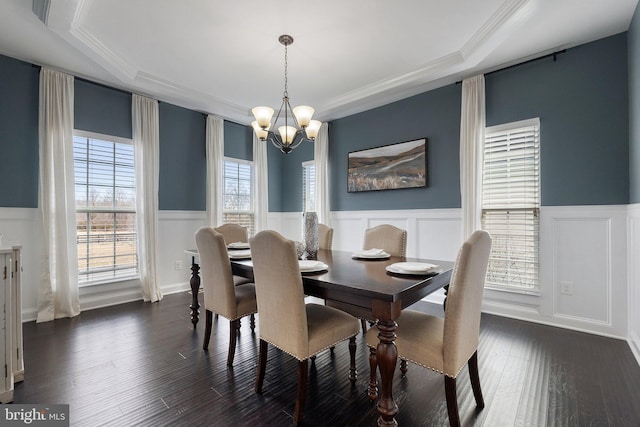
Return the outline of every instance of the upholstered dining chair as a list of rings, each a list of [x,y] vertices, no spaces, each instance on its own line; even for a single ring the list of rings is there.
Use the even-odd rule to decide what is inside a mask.
[[[394,226],[390,224],[382,224],[365,230],[363,242],[363,250],[373,249],[374,248],[381,249],[393,256],[406,257],[406,251],[407,231]],[[367,333],[367,320],[372,324],[372,319],[361,319],[360,318],[363,334]]]
[[[440,373],[444,375],[446,399],[450,426],[460,426],[455,379],[467,363],[476,406],[480,409],[484,408],[484,404],[478,371],[477,354],[482,300],[485,278],[491,246],[491,237],[486,231],[478,230],[463,244],[458,253],[447,295],[444,319],[439,317],[408,310],[402,311],[397,323],[396,337],[395,341],[399,357]],[[374,327],[368,331],[366,338],[367,344],[370,348],[370,360],[371,374],[369,390],[370,397],[375,398],[377,394],[377,381],[376,376],[377,362],[375,349],[378,343],[378,329]]]
[[[382,224],[377,226],[370,228],[365,231],[363,243],[363,250],[376,248],[381,249],[393,256],[397,256],[402,257],[406,256],[406,249],[407,231],[389,224]]]
[[[332,250],[333,228],[319,222],[318,227],[318,231],[319,249],[327,249]]]
[[[359,324],[356,318],[340,310],[317,304],[306,304],[302,280],[294,242],[286,239],[274,230],[264,230],[251,239],[251,248],[258,309],[259,333],[260,338],[258,367],[255,388],[256,393],[261,393],[265,374],[268,346],[270,344],[289,354],[298,360],[298,388],[293,421],[295,425],[301,421],[305,403],[308,371],[308,359],[320,352],[344,340],[349,339],[350,363],[350,379],[353,384],[356,378],[355,357],[356,343],[355,338],[359,330]]]
[[[231,265],[223,236],[210,227],[202,227],[195,234],[196,243],[200,259],[202,284],[204,292],[204,302],[206,313],[205,334],[204,338],[203,349],[207,351],[211,334],[213,312],[230,320],[230,335],[227,365],[232,366],[234,358],[240,319],[245,316],[257,313],[257,306],[254,282],[236,285],[233,280]]]
[[[227,245],[232,243],[239,242],[247,243],[249,241],[247,228],[238,224],[232,223],[227,223],[215,228],[218,233],[222,234]]]
[[[222,235],[227,245],[238,242],[247,243],[249,242],[248,231],[246,227],[233,223],[227,223],[213,229]],[[251,280],[241,276],[233,275],[234,284],[238,285],[251,282]],[[252,326],[254,323],[253,314],[251,318]]]

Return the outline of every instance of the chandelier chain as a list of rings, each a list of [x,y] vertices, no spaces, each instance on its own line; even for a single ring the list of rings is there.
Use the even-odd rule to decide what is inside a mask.
[[[285,44],[285,85],[284,96],[288,98],[288,48],[288,44],[289,43]]]

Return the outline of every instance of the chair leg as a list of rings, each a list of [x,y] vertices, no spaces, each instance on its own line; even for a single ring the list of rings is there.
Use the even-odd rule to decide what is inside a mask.
[[[208,349],[212,328],[212,322],[213,314],[210,310],[206,310],[205,325],[205,332],[204,336],[203,349],[206,350]]]
[[[407,367],[407,363],[406,359],[401,359],[400,369],[402,377],[406,376],[407,371],[408,371]]]
[[[295,407],[293,424],[298,425],[302,418],[306,397],[307,381],[308,373],[308,358],[303,361],[298,361],[298,383],[296,403]]]
[[[460,424],[457,401],[456,383],[456,379],[445,375],[445,390],[447,406],[449,421],[451,427],[459,427]]]
[[[349,378],[353,386],[357,378],[356,357],[356,337],[354,336],[349,339],[350,366],[350,371]]]
[[[251,314],[250,317],[250,329],[253,331],[251,332],[255,331],[255,314]]]
[[[369,358],[370,370],[370,378],[368,390],[368,394],[369,398],[373,401],[377,400],[378,395],[377,382],[377,365],[376,348],[370,346],[370,354]]]
[[[261,393],[265,374],[268,348],[268,343],[260,338],[259,351],[259,357],[255,388],[255,393]]]
[[[236,345],[240,320],[237,319],[230,322],[230,335],[229,348],[228,353],[227,366],[232,367],[235,354]]]
[[[365,319],[361,319],[362,331],[363,335],[366,335],[367,329],[366,321]]]
[[[476,402],[478,408],[482,410],[485,406],[481,388],[479,375],[478,371],[477,352],[476,350],[468,362],[469,373],[473,392]]]

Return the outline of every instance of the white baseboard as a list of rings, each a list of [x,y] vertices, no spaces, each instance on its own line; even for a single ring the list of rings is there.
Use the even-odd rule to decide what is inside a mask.
[[[190,291],[191,289],[189,282],[178,282],[180,283],[175,283],[167,285],[163,285],[161,288],[161,291],[163,295],[168,295],[183,292]]]

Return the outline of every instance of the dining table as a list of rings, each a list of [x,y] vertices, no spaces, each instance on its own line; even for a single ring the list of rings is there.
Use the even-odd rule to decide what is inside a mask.
[[[379,414],[378,425],[391,426],[397,425],[395,418],[399,408],[393,398],[392,386],[398,355],[395,343],[396,320],[400,317],[402,310],[421,300],[428,295],[442,288],[447,288],[450,281],[454,263],[450,261],[389,256],[378,258],[358,258],[352,252],[320,249],[316,259],[327,266],[319,271],[302,272],[304,291],[306,295],[333,301],[332,306],[339,308],[355,316],[375,322],[378,330],[379,342],[376,349],[376,354],[380,376],[380,391],[377,406]],[[198,321],[198,290],[200,283],[197,250],[187,250],[192,257],[192,276],[190,281],[193,297],[191,307],[191,320],[195,327]],[[253,267],[251,259],[235,259],[231,256],[231,262],[233,274],[253,279]],[[428,263],[437,266],[424,273],[417,273],[410,271],[399,272],[392,266],[401,263]],[[372,399],[378,396],[377,390],[372,390],[370,383],[369,395]]]

